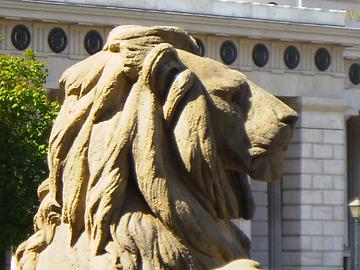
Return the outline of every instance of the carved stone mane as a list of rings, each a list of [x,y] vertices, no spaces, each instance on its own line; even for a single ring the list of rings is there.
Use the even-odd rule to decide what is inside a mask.
[[[65,90],[66,98],[51,133],[48,158],[50,172],[48,179],[41,184],[38,193],[41,203],[34,221],[35,233],[18,248],[16,256],[19,269],[207,269],[221,266],[236,259],[249,258],[250,241],[230,220],[234,218],[251,219],[254,207],[246,175],[268,181],[280,178],[282,154],[289,140],[296,113],[280,101],[249,81],[244,75],[210,59],[198,56],[198,48],[194,39],[182,30],[174,27],[120,26],[112,31],[102,51],[82,61],[65,71],[60,81]]]

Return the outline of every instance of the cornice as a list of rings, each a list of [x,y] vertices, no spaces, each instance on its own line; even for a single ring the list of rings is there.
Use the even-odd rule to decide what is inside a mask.
[[[359,60],[360,58],[360,47],[358,46],[354,46],[356,47],[350,47],[345,49],[344,52],[344,58],[350,60]]]
[[[300,23],[309,23],[322,25],[345,26],[346,16],[346,12],[341,10],[330,10],[318,8],[312,8],[304,7],[300,8],[286,5],[271,5],[263,3],[256,3],[249,1],[227,0],[197,0],[195,5],[193,0],[172,1],[166,0],[77,0],[12,0],[22,2],[46,3],[68,5],[85,6],[99,8],[107,7],[108,8],[127,8],[168,12],[184,13],[210,15],[227,17],[246,18],[279,21],[284,21]]]
[[[78,6],[55,3],[52,4],[48,3],[25,1],[18,1],[0,0],[0,17],[8,19],[32,20],[49,22],[50,21],[69,24],[92,25],[111,27],[118,25],[125,24],[162,25],[175,25],[183,28],[192,33],[199,33],[230,36],[241,36],[255,38],[281,40],[286,40],[291,41],[336,44],[346,46],[353,46],[360,43],[359,39],[360,29],[354,29],[343,27],[273,21],[228,17],[192,14],[123,8]]]

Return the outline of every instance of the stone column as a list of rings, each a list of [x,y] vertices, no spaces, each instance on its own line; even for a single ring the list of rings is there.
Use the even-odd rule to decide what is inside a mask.
[[[267,269],[269,265],[269,233],[268,210],[268,183],[254,180],[251,180],[251,186],[252,192],[256,208],[254,217],[251,222],[251,237],[252,245],[251,254],[251,258],[261,263],[261,266]]]
[[[299,118],[292,141],[287,151],[284,166],[282,205],[283,216],[282,221],[282,270],[342,270],[346,223],[345,218],[346,205],[345,200],[346,189],[345,164],[345,129],[344,108],[342,100],[302,97],[292,99],[291,104],[299,113]]]

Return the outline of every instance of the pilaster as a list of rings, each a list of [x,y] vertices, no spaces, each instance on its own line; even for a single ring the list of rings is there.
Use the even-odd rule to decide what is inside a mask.
[[[303,97],[294,99],[289,102],[299,113],[299,117],[292,141],[288,149],[284,163],[283,192],[282,208],[283,212],[282,221],[282,270],[289,270],[336,270],[343,269],[343,253],[345,241],[344,230],[346,224],[345,215],[346,182],[345,150],[345,135],[344,116],[345,108],[341,100],[318,98],[311,98]]]

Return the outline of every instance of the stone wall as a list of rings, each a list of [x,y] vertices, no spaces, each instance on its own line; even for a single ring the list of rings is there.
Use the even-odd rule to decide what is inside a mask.
[[[268,202],[267,183],[258,181],[252,180],[251,185],[253,195],[256,207],[254,218],[252,219],[251,226],[251,230],[252,234],[251,238],[252,242],[252,251],[251,255],[253,259],[260,262],[263,267],[269,267],[269,231],[268,208]]]
[[[344,244],[346,243],[345,234],[346,223],[345,210],[346,179],[345,174],[345,142],[344,109],[339,101],[333,100],[306,98],[302,98],[299,105],[300,111],[300,116],[291,145],[289,147],[284,165],[285,171],[283,179],[283,195],[282,246],[283,247],[282,258],[283,270],[293,270],[297,269],[308,270],[328,270],[343,269]]]

